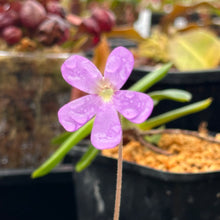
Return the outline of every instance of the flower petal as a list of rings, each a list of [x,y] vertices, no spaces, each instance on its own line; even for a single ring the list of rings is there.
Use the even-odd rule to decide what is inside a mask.
[[[75,131],[81,127],[91,119],[96,113],[99,100],[99,98],[95,95],[87,95],[85,96],[75,100],[68,103],[59,109],[58,114],[58,118],[60,123],[67,131],[71,132]]]
[[[147,119],[150,115],[153,109],[153,101],[150,96],[147,95],[143,93],[125,90],[121,90],[116,92],[113,98],[113,102],[115,106],[115,107],[123,116],[129,120],[134,123],[141,123]]]
[[[112,107],[112,105],[107,104],[103,104],[96,116],[95,119],[91,135],[91,141],[95,148],[102,149],[112,148],[116,146],[120,143],[122,136],[122,130],[120,122],[117,111]]]
[[[118,47],[114,49],[109,56],[107,61],[105,70],[104,75],[104,77],[110,81],[116,90],[119,90],[125,83],[129,77],[132,71],[134,63],[134,58],[131,52],[125,48],[123,47]]]
[[[93,94],[96,93],[97,83],[103,78],[100,72],[93,63],[89,60],[81,56],[77,55],[72,55],[74,56],[69,57],[63,64],[61,68],[62,75],[66,82],[75,87],[87,93]]]

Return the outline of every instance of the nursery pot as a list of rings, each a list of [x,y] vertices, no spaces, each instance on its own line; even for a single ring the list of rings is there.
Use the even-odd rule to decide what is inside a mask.
[[[120,220],[198,220],[220,220],[220,172],[189,174],[171,173],[153,169],[128,162],[123,162],[123,181]],[[115,193],[117,160],[99,155],[93,163],[85,170],[79,173],[74,173],[75,177],[75,182],[78,213],[78,220],[83,220],[87,219],[94,220],[111,220],[113,214]],[[82,148],[77,148],[72,153],[74,163],[79,159],[83,152]]]
[[[181,103],[173,101],[166,100],[160,102],[158,106],[155,107],[152,116],[154,116],[186,105],[192,103],[203,100],[212,96],[213,100],[212,105],[207,109],[198,113],[181,118],[167,124],[167,127],[174,128],[179,128],[191,130],[197,130],[201,120],[208,122],[208,129],[212,131],[220,131],[219,122],[218,116],[220,111],[220,69],[207,70],[201,71],[185,71],[181,72],[173,69],[171,69],[167,75],[160,81],[146,92],[173,88],[182,89],[192,93],[192,99],[190,103]],[[134,69],[130,77],[126,86],[128,87],[140,79],[154,69],[156,68],[145,66],[138,68]]]
[[[34,171],[30,169],[8,169],[0,170],[0,219],[9,220],[45,220],[49,219],[58,220],[62,219],[69,220],[76,220],[76,212],[77,212],[75,199],[74,186],[74,182],[72,178],[72,164],[63,164],[55,169],[49,174],[43,177],[36,179],[31,179],[31,173]]]
[[[42,163],[56,148],[50,144],[51,139],[63,131],[57,119],[57,112],[60,106],[69,101],[71,88],[62,78],[60,70],[61,64],[71,55],[67,53],[26,52],[12,52],[0,51],[0,141],[1,145],[0,150],[0,168],[27,168],[36,167]]]

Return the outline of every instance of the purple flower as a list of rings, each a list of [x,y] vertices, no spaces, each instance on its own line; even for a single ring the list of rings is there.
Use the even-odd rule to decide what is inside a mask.
[[[72,86],[90,94],[70,102],[65,105],[59,110],[58,115],[59,121],[66,130],[72,132],[77,130],[95,116],[94,124],[91,134],[91,141],[94,146],[99,149],[104,149],[116,147],[120,143],[122,136],[122,130],[118,112],[133,123],[140,123],[146,120],[152,112],[153,106],[153,101],[149,96],[143,93],[126,90],[120,90],[130,75],[133,68],[134,60],[132,53],[124,47],[118,47],[112,51],[108,58],[104,73],[104,77],[92,62],[82,56],[74,55],[67,59],[62,65],[61,70],[64,79]]]

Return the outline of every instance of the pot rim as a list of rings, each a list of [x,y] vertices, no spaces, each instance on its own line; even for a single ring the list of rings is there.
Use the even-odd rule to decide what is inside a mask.
[[[212,83],[216,83],[220,82],[220,67],[219,67],[215,69],[199,70],[191,71],[177,71],[179,70],[170,69],[168,73],[158,84],[165,84],[165,85],[169,84],[180,85],[184,84],[188,85],[193,84],[201,84]],[[132,81],[136,81],[140,79],[146,74],[151,73],[149,72],[153,71],[157,69],[155,67],[145,66],[140,66],[142,67],[134,68],[130,77],[131,82]]]
[[[46,175],[40,178],[36,178],[36,179],[31,178],[31,175],[35,169],[33,168],[23,168],[9,169],[11,168],[0,169],[0,187],[4,185],[11,185],[11,186],[20,184],[39,183],[45,182],[45,181],[52,184],[55,181],[64,182],[68,179],[72,178],[73,167],[72,164],[61,164]]]
[[[200,73],[215,72],[220,72],[220,65],[219,67],[210,69],[200,70],[188,70],[182,71],[172,68],[169,70],[168,74],[182,74],[180,73],[189,74]],[[156,68],[156,66],[143,65],[143,66],[138,67],[134,68],[134,70],[139,71],[149,72],[155,70]]]
[[[203,180],[220,178],[220,170],[216,171],[205,172],[195,173],[180,173],[164,171],[145,166],[137,164],[133,162],[125,161],[123,161],[123,172],[135,172],[139,174],[140,175],[147,176],[161,180],[166,181],[182,182],[195,181],[199,181]],[[94,159],[96,160],[92,163],[97,163],[97,165],[103,166],[103,164],[112,168],[116,168],[117,164],[117,159],[105,156],[104,156],[100,154]],[[73,161],[77,161],[79,158],[85,151],[85,144],[84,146],[80,145],[82,146],[76,146],[72,149],[71,153],[73,158]]]
[[[64,52],[40,51],[27,52],[11,51],[6,51],[0,50],[0,58],[3,57],[3,58],[7,57],[12,58],[25,58],[29,59],[34,58],[38,58],[43,59],[41,58],[56,59],[66,59],[72,55],[75,54],[79,55],[83,55],[83,53],[72,53]]]

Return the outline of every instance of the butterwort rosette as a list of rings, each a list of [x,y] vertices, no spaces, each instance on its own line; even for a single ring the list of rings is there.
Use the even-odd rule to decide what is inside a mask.
[[[108,58],[103,76],[94,64],[89,60],[84,57],[78,55],[74,55],[68,58],[63,64],[61,68],[62,75],[66,82],[72,86],[89,94],[72,101],[61,107],[58,113],[59,121],[66,130],[70,132],[76,131],[94,117],[95,117],[91,135],[91,141],[94,146],[99,149],[104,149],[116,147],[120,143],[122,136],[122,129],[119,117],[119,113],[129,120],[134,123],[141,123],[149,117],[153,108],[153,100],[146,94],[138,92],[126,90],[120,90],[129,77],[132,71],[134,63],[134,57],[130,51],[123,47],[116,47],[111,53]]]

